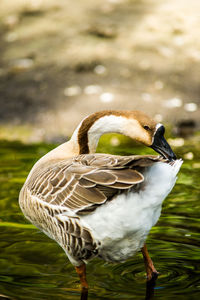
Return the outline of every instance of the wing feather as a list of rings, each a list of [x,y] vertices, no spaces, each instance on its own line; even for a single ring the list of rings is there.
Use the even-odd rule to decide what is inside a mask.
[[[144,180],[144,176],[142,174],[135,170],[131,169],[125,169],[121,170],[117,170],[112,173],[117,176],[117,182],[119,182],[127,184],[136,184],[143,181]]]
[[[96,183],[89,180],[85,178],[81,178],[79,181],[79,184],[84,187],[86,188],[90,188],[96,186]]]
[[[113,173],[107,171],[106,173],[105,170],[100,170],[102,171],[98,171],[88,174],[87,174],[83,177],[91,181],[96,183],[97,184],[109,185],[115,183],[117,180],[117,176]]]
[[[88,202],[93,203],[95,198],[95,203],[100,203],[106,200],[106,198],[104,194],[96,188],[89,188],[87,189],[82,187],[81,185],[77,184],[75,191],[77,195],[81,195],[79,196],[86,198]]]
[[[90,212],[98,206],[113,199],[115,195],[122,193],[130,189],[144,181],[144,169],[159,161],[163,160],[157,156],[119,156],[103,154],[88,154],[86,155],[81,155],[67,160],[55,162],[50,165],[44,165],[36,170],[28,182],[28,187],[32,195],[37,195],[42,201],[67,208],[76,212],[85,211],[83,210]]]

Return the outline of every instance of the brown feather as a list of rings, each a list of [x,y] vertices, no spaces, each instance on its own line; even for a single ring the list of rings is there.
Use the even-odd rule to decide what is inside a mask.
[[[82,178],[79,180],[79,184],[84,187],[86,188],[90,188],[96,186],[96,183],[94,182],[90,182],[92,181],[85,179],[87,178]]]
[[[117,175],[116,177],[115,174],[105,171],[106,170],[103,170],[95,172],[85,175],[84,178],[88,179],[96,183],[97,184],[109,185],[115,183],[117,179]]]
[[[88,203],[93,203],[95,200],[95,203],[104,202],[106,199],[105,195],[97,189],[95,188],[90,188],[86,189],[81,186],[78,184],[75,190],[75,192],[83,197],[88,200]]]
[[[111,185],[110,188],[119,189],[124,189],[122,190],[127,189],[128,189],[132,187],[134,185],[132,184],[127,184],[119,182],[115,182],[117,183]]]
[[[122,169],[124,170],[119,170],[113,171],[113,174],[117,176],[118,177],[117,180],[118,182],[125,183],[135,184],[143,181],[144,179],[143,175],[136,171],[131,169]]]

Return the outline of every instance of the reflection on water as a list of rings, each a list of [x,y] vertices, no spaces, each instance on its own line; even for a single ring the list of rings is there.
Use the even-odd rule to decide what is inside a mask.
[[[81,298],[79,299],[83,300],[87,300],[88,298],[88,291],[87,290],[83,290],[82,292],[81,290]]]
[[[157,225],[152,229],[147,241],[148,248],[156,268],[160,273],[154,289],[154,282],[146,285],[145,270],[141,253],[121,264],[109,264],[97,259],[87,265],[87,275],[90,286],[88,299],[176,299],[199,299],[200,287],[200,255],[199,251],[200,237],[200,227],[199,218],[200,214],[199,191],[200,164],[195,160],[191,162],[188,161],[184,163],[176,186],[165,202],[163,208],[162,215]],[[21,212],[18,205],[18,193],[33,163],[46,152],[50,150],[50,146],[46,145],[24,146],[19,143],[0,142],[0,181],[1,185],[0,196],[0,299],[80,299],[80,289],[79,280],[73,267],[69,262],[63,251],[55,242],[51,240],[26,221]],[[82,299],[86,299],[88,295],[81,295]],[[142,149],[143,153],[147,150]]]
[[[144,300],[150,300],[154,298],[154,288],[155,290],[157,275],[156,277],[151,279],[151,280],[146,282],[146,291],[145,295]],[[83,300],[87,300],[88,298],[88,292],[87,290],[83,290],[81,291],[81,295],[80,299]]]

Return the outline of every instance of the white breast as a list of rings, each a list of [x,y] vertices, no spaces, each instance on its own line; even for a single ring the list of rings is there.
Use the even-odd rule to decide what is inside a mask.
[[[162,203],[173,187],[175,183],[177,174],[183,161],[177,159],[176,162],[172,165],[160,162],[150,167],[145,175],[145,181],[144,188],[138,192],[130,192],[126,194],[124,193],[96,209],[93,213],[82,217],[82,221],[91,229],[94,238],[102,243],[100,253],[103,259],[110,261],[123,261],[134,254],[141,249],[151,228],[157,222],[160,215]]]

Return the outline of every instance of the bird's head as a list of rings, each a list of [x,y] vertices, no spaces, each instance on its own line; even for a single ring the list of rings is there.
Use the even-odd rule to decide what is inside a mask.
[[[150,147],[160,154],[165,158],[169,160],[175,160],[176,156],[172,150],[170,146],[164,137],[165,129],[163,125],[159,123],[157,123],[151,118],[142,112],[140,111],[131,111],[127,117],[127,122],[125,122],[125,127],[126,135],[130,136],[133,139],[149,147]]]

